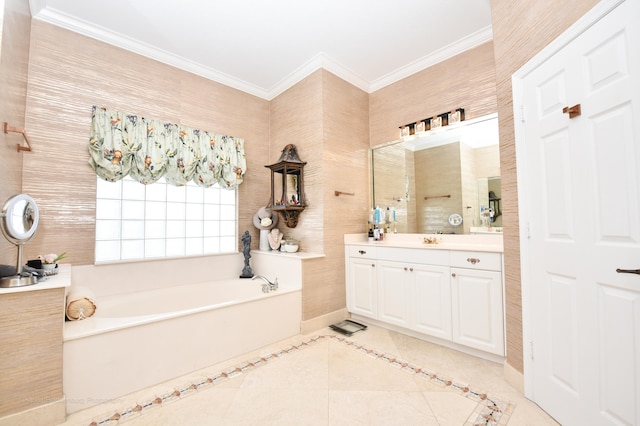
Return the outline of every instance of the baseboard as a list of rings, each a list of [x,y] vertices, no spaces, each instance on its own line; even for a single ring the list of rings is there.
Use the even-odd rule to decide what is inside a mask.
[[[524,374],[514,368],[506,361],[503,366],[503,374],[505,381],[521,393],[524,394]]]
[[[59,424],[65,422],[66,418],[66,407],[65,398],[63,397],[62,399],[17,413],[4,417],[0,418],[0,426],[30,425],[31,426],[49,426],[53,424]]]
[[[341,321],[350,317],[350,315],[345,307],[336,311],[307,320],[301,322],[301,335],[309,334],[326,327],[337,322]]]
[[[416,331],[385,322],[361,316],[353,313],[350,317],[357,322],[367,325],[372,325],[390,330],[409,336],[432,343],[483,359],[500,364],[504,364],[505,360],[505,357],[473,348],[435,337]]]

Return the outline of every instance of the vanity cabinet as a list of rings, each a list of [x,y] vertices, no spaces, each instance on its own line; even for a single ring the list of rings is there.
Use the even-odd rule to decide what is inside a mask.
[[[453,342],[499,355],[504,354],[504,319],[501,270],[502,256],[498,253],[483,253],[463,251],[451,251],[451,291]]]
[[[378,265],[377,284],[378,290],[378,319],[387,323],[411,329],[417,330],[430,335],[450,339],[451,335],[449,279],[449,251],[435,250],[420,250],[405,248],[379,247],[377,251]]]
[[[411,324],[410,311],[413,289],[414,267],[401,262],[379,260],[377,264],[377,283],[379,300],[378,319],[396,325],[407,327]]]
[[[439,342],[448,342],[504,357],[504,315],[502,291],[502,254],[497,252],[484,252],[375,246],[371,245],[345,245],[345,261],[347,272],[347,310],[354,315],[378,321],[382,326],[389,325],[434,338]]]
[[[451,321],[451,311],[450,274],[448,266],[428,265],[382,260],[377,261],[378,312],[377,319],[392,324],[417,330],[429,335],[450,340],[452,336]]]
[[[377,281],[376,256],[375,247],[357,246],[349,246],[347,254],[349,260],[347,263],[347,280],[350,284],[347,288],[347,308],[349,312],[371,318],[376,318],[378,313],[377,302]]]
[[[414,268],[415,292],[415,296],[413,302],[415,309],[415,314],[414,329],[425,334],[446,340],[452,340],[451,301],[450,270],[449,266],[427,265],[419,265]]]

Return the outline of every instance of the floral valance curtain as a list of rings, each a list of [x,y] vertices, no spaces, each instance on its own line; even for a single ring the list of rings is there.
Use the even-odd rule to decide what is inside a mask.
[[[190,181],[207,188],[217,182],[223,188],[233,189],[242,183],[246,167],[243,139],[211,133],[179,125],[146,118],[94,106],[93,110],[89,148],[91,165],[98,176],[108,181],[117,181],[128,175],[142,184],[151,184],[164,176],[167,182],[174,185],[183,185]]]

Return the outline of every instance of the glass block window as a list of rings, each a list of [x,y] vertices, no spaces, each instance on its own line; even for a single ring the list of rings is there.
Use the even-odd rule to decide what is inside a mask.
[[[116,182],[109,182],[97,177],[95,261],[99,262],[166,258],[237,252],[237,191],[222,189],[217,184],[208,188],[203,188],[191,182],[181,187],[166,184],[164,179],[149,185],[141,184],[128,177]]]

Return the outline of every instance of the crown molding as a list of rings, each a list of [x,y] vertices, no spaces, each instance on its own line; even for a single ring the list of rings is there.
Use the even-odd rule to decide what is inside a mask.
[[[30,12],[32,16],[35,16],[41,12],[46,6],[46,0],[29,0],[29,4]]]
[[[321,51],[299,67],[271,88],[267,89],[255,85],[190,60],[96,25],[79,19],[50,7],[46,7],[46,0],[29,0],[31,11],[33,18],[71,31],[158,61],[266,100],[271,100],[319,69],[324,69],[366,92],[371,93],[474,47],[492,40],[491,26],[486,27],[468,36],[392,72],[372,82],[367,81]]]
[[[434,52],[408,64],[382,77],[371,82],[368,92],[371,93],[396,82],[445,60],[492,40],[493,38],[491,26],[487,26],[465,37],[439,49]]]
[[[270,89],[268,99],[270,100],[276,97],[314,72],[320,69],[324,69],[334,74],[344,80],[366,92],[369,90],[369,83],[365,80],[322,52],[314,56]]]
[[[32,11],[33,18],[86,36],[97,40],[158,61],[174,67],[231,87],[264,99],[268,99],[268,92],[262,88],[200,64],[190,60],[139,41],[108,30],[89,22],[81,20],[47,6],[35,15]],[[36,2],[41,0],[31,0]]]

